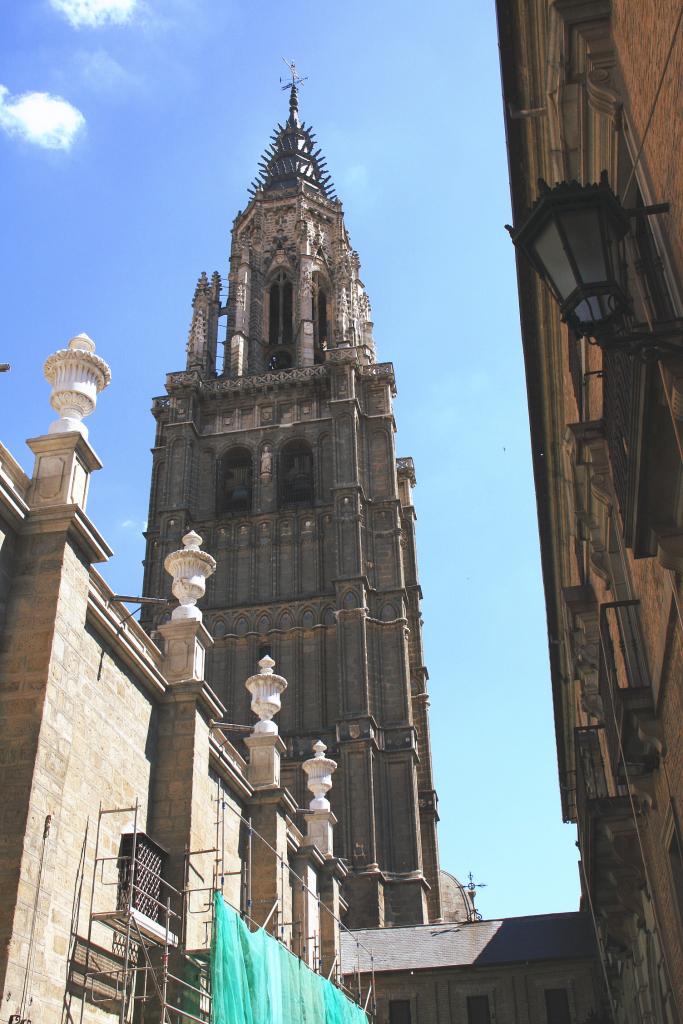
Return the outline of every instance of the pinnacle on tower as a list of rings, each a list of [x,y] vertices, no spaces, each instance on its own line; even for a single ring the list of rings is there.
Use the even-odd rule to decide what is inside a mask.
[[[298,92],[295,81],[290,86],[289,115],[285,125],[278,124],[272,136],[272,140],[259,161],[259,168],[250,190],[251,194],[259,189],[267,192],[295,188],[299,180],[331,201],[336,199],[336,194],[319,147],[315,141],[315,134],[299,119]]]

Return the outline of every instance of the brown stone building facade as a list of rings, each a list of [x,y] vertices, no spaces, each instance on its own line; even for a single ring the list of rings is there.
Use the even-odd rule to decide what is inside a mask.
[[[672,0],[556,0],[500,0],[497,4],[514,226],[517,232],[538,196],[537,181],[596,183],[604,170],[630,220],[621,267],[630,302],[618,333],[602,344],[565,324],[549,289],[520,253],[518,281],[545,592],[563,814],[578,824],[584,908],[593,914],[615,1021],[679,1021],[683,1014],[683,738],[681,734],[683,686],[683,476],[681,468],[683,343],[680,318],[683,277],[683,176],[680,169],[682,38],[680,5]],[[642,207],[669,202],[669,212],[645,215]]]
[[[148,1020],[170,1022],[211,1019],[208,955],[211,941],[213,891],[218,890],[253,928],[262,924],[312,968],[341,981],[339,939],[345,866],[332,855],[333,815],[323,806],[304,815],[279,775],[282,741],[276,729],[247,729],[241,754],[216,723],[225,720],[225,709],[204,679],[204,665],[213,641],[196,612],[196,564],[216,564],[195,546],[200,538],[190,533],[174,556],[174,590],[181,603],[153,643],[94,568],[112,554],[85,511],[90,475],[101,463],[81,430],[61,428],[29,442],[36,459],[31,478],[0,445],[0,685],[2,816],[0,843],[0,1019],[13,1022]],[[247,683],[263,697],[285,684],[265,657]],[[51,358],[69,360],[81,336]],[[251,705],[270,718],[276,706],[267,702]],[[326,772],[335,764],[322,758]]]
[[[338,820],[335,851],[350,865],[345,891],[353,926],[420,923],[441,917],[435,798],[429,745],[427,679],[421,640],[420,598],[415,549],[412,459],[395,457],[392,404],[395,388],[392,364],[376,362],[370,309],[339,201],[334,197],[310,128],[301,123],[293,87],[288,121],[276,129],[250,202],[233,224],[228,293],[222,295],[220,274],[200,278],[194,297],[186,370],[167,376],[167,396],[153,402],[157,424],[145,570],[145,595],[165,594],[163,560],[189,526],[197,529],[220,564],[202,605],[215,643],[208,657],[207,678],[237,724],[249,721],[243,679],[262,651],[271,652],[284,676],[296,680],[279,723],[286,746],[282,776],[301,800],[300,763],[321,736],[340,764],[331,801]],[[218,338],[225,329],[225,361],[216,373]],[[150,630],[156,621],[152,613],[143,621]]]
[[[186,371],[168,376],[168,395],[153,402],[158,428],[154,457],[142,627],[130,612],[140,600],[114,595],[95,568],[112,554],[87,512],[90,479],[102,467],[83,423],[111,376],[90,338],[79,334],[44,364],[59,418],[29,444],[35,462],[30,476],[0,444],[0,821],[0,1020],[9,1024],[105,1024],[114,1021],[212,1021],[209,962],[213,893],[220,892],[252,930],[264,927],[313,969],[333,979],[380,1021],[390,1024],[581,1024],[601,1006],[593,943],[584,913],[482,923],[458,880],[439,871],[415,550],[412,461],[395,457],[391,405],[395,385],[391,365],[375,361],[369,309],[338,201],[332,195],[310,130],[300,123],[293,89],[288,122],[277,130],[252,202],[234,224],[228,299],[223,304],[220,277],[200,278],[194,299]],[[221,322],[228,328],[225,366],[216,357]]]
[[[352,987],[357,977],[374,976],[376,995],[376,1019],[379,1024],[492,1024],[557,1024],[589,1021],[598,1015],[601,1007],[599,970],[589,915],[580,913],[564,913],[481,921],[465,918],[445,924],[387,929],[363,929],[342,935],[342,956],[348,984]]]

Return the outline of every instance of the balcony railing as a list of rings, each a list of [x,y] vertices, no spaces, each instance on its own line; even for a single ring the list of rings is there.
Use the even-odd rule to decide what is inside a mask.
[[[576,794],[577,823],[583,860],[587,875],[592,878],[596,865],[598,839],[593,824],[595,820],[610,820],[626,818],[630,813],[630,806],[628,797],[619,792],[610,773],[606,769],[603,759],[601,737],[605,732],[604,728],[591,726],[575,728]]]
[[[615,491],[623,521],[627,518],[629,503],[629,474],[633,452],[633,418],[637,413],[637,397],[640,385],[641,363],[615,346],[605,351],[603,369],[603,417]]]
[[[625,783],[628,776],[646,774],[658,765],[657,753],[647,741],[643,741],[639,725],[644,719],[651,720],[654,715],[653,694],[640,623],[640,603],[636,599],[609,603],[601,605],[599,623],[601,653],[599,683],[604,712],[604,723],[611,766],[615,778],[619,784]]]

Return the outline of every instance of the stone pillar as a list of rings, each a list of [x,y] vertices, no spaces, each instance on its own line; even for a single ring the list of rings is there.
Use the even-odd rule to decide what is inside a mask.
[[[339,921],[346,906],[341,900],[341,887],[349,873],[343,862],[336,858],[326,858],[319,872],[320,914],[320,972],[326,976],[331,975],[333,979],[341,980],[341,939]]]
[[[314,364],[314,333],[312,315],[312,272],[313,259],[307,255],[302,255],[300,259],[299,300],[299,332],[297,341],[298,361],[300,366],[310,366]]]
[[[86,334],[80,334],[70,340],[66,348],[59,350],[47,359],[44,368],[46,378],[52,386],[51,405],[61,416],[50,425],[48,434],[27,441],[35,456],[34,469],[28,498],[31,508],[42,508],[59,506],[76,506],[85,512],[91,472],[101,468],[102,464],[87,441],[88,431],[83,419],[94,411],[98,393],[109,384],[111,377],[108,365],[94,353],[95,344]]]
[[[336,823],[336,819],[332,813],[330,803],[326,796],[332,785],[332,774],[336,771],[337,763],[323,755],[327,746],[319,740],[313,745],[314,756],[303,763],[302,767],[308,778],[308,788],[315,795],[309,805],[307,816],[307,838],[310,843],[315,844],[324,857],[333,857],[333,827]]]
[[[178,891],[185,887],[186,852],[211,848],[216,838],[207,832],[207,803],[212,798],[209,789],[209,755],[210,719],[221,717],[222,710],[203,681],[206,653],[214,643],[202,623],[202,615],[195,603],[204,592],[205,580],[215,569],[214,558],[199,549],[200,537],[191,531],[183,537],[184,548],[169,555],[164,566],[173,577],[173,593],[181,602],[172,614],[171,621],[158,627],[164,642],[162,670],[168,685],[159,713],[158,748],[152,782],[150,808],[150,832],[169,855],[167,879]],[[189,948],[202,948],[206,945],[205,922],[201,915],[188,915],[186,941]],[[193,885],[199,876],[206,887],[213,885],[211,853],[192,859]],[[173,897],[171,906],[179,913],[179,898]],[[171,930],[175,931],[179,921],[171,921]]]
[[[106,561],[112,552],[85,514],[90,472],[102,466],[87,441],[87,431],[81,420],[95,409],[97,395],[111,380],[108,365],[94,353],[94,342],[82,334],[45,361],[44,373],[52,386],[51,405],[61,416],[49,427],[49,433],[27,442],[37,457],[25,502],[16,503],[15,569],[8,599],[0,661],[0,719],[3,723],[3,755],[0,770],[0,991],[4,993],[3,1014],[30,1017],[29,1008],[22,1001],[33,906],[39,907],[34,959],[34,978],[55,979],[54,985],[45,983],[41,1004],[47,1017],[56,1019],[62,1011],[63,979],[56,979],[54,950],[47,945],[44,934],[45,894],[58,890],[55,849],[73,824],[62,803],[77,715],[74,685],[85,665],[81,639],[87,616],[91,564]],[[40,863],[44,863],[38,905],[36,901]],[[53,910],[61,912],[60,895],[53,896]]]
[[[255,834],[252,838],[250,860],[248,867],[251,898],[250,915],[258,924],[266,924],[267,929],[287,943],[291,940],[292,913],[287,840],[287,817],[296,814],[296,806],[290,795],[280,784],[280,763],[285,747],[279,735],[277,725],[271,720],[281,707],[280,697],[288,685],[286,680],[273,672],[274,661],[267,655],[259,661],[259,672],[249,678],[245,685],[252,695],[251,709],[259,718],[252,733],[244,741],[251,755],[247,774],[255,792],[247,808]]]
[[[324,863],[324,859],[317,848],[309,845],[301,848],[293,859],[292,867],[296,875],[292,882],[292,892],[293,952],[306,962],[313,970],[318,970],[321,956],[321,928],[318,892],[318,879]]]
[[[245,338],[240,334],[236,334],[231,337],[229,357],[230,365],[230,377],[238,377],[244,375],[245,371]]]
[[[303,763],[302,767],[308,778],[308,788],[314,795],[307,814],[307,842],[323,856],[317,871],[319,902],[317,942],[319,969],[327,976],[331,971],[338,977],[340,964],[340,937],[339,922],[341,911],[340,885],[348,873],[341,862],[333,857],[333,828],[337,821],[332,813],[327,795],[332,785],[332,776],[338,766],[334,761],[324,756],[326,748],[324,743],[319,740],[313,746],[314,756]],[[310,910],[308,918],[310,928]]]

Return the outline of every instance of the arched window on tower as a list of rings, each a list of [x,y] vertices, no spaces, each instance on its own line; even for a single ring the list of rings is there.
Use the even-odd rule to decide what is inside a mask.
[[[312,279],[312,304],[314,335],[314,358],[316,363],[322,363],[324,359],[324,352],[328,346],[328,295],[326,285],[320,274],[315,272]]]
[[[243,448],[232,448],[224,456],[221,463],[221,475],[219,497],[219,512],[234,514],[247,513],[251,511],[252,503],[252,457],[250,452]]]
[[[303,505],[312,505],[314,500],[314,488],[313,455],[310,447],[305,441],[295,440],[285,445],[280,453],[278,471],[280,506]]]
[[[291,345],[293,337],[293,294],[292,283],[284,271],[280,269],[270,285],[268,296],[269,332],[269,345]]]

